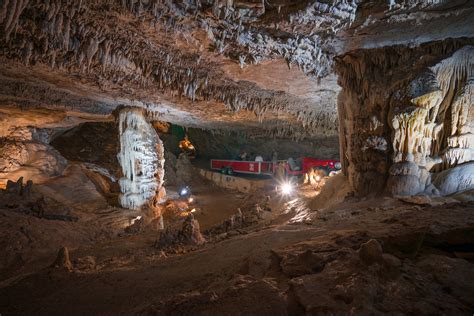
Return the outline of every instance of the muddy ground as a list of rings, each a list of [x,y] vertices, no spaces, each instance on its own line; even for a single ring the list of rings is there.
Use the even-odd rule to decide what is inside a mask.
[[[204,213],[195,217],[206,223],[201,231],[208,242],[202,245],[179,247],[175,252],[155,247],[160,232],[145,229],[133,234],[123,234],[123,228],[106,224],[105,218],[114,218],[111,214],[122,214],[120,209],[109,209],[109,215],[89,215],[87,221],[67,222],[42,219],[3,208],[1,212],[2,238],[2,251],[10,259],[3,262],[0,289],[0,314],[5,315],[80,315],[88,314],[111,315],[123,314],[154,315],[259,315],[350,314],[438,314],[473,315],[474,302],[474,203],[450,199],[440,200],[418,199],[403,201],[391,198],[361,199],[346,197],[336,203],[329,203],[327,198],[317,200],[307,192],[287,199],[272,198],[268,205],[271,209],[263,212],[258,221],[238,228],[212,234],[207,232],[234,212],[237,207],[248,208],[263,198],[259,195],[242,198],[234,192],[218,190],[216,208],[204,207],[212,195],[201,187],[195,191],[206,201],[201,201]],[[68,246],[72,270],[51,267],[61,246]],[[72,215],[84,216],[77,210],[71,210]]]

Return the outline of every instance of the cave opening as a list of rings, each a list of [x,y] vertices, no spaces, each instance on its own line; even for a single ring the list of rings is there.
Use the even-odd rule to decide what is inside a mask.
[[[205,315],[422,314],[471,314],[474,309],[474,111],[474,5],[469,1],[387,1],[349,0],[313,1],[157,1],[153,0],[41,1],[0,1],[0,268],[0,315],[111,314]]]

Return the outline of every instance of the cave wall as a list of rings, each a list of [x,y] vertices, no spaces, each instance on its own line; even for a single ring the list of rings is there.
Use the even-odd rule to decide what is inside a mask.
[[[50,129],[30,127],[20,127],[7,129],[1,128],[3,134],[0,138],[0,187],[5,187],[8,180],[16,181],[22,176],[25,182],[31,180],[35,183],[42,183],[53,177],[61,175],[69,163],[56,149],[49,144],[54,131]]]
[[[344,171],[348,176],[353,190],[360,195],[387,190],[394,195],[412,195],[422,193],[445,195],[474,187],[472,168],[464,166],[467,178],[456,178],[465,184],[457,190],[442,190],[443,183],[452,181],[453,173],[445,172],[461,164],[469,164],[473,159],[472,153],[473,147],[472,112],[474,49],[472,39],[443,40],[414,47],[399,46],[353,51],[337,58],[337,70],[340,76],[339,83],[343,88],[338,100],[338,106],[340,125],[340,141]],[[443,179],[434,181],[440,174]]]
[[[120,166],[117,160],[117,154],[119,150],[119,134],[117,124],[112,122],[89,122],[83,123],[63,133],[55,138],[50,144],[59,151],[64,157],[70,161],[77,161],[94,164],[107,169],[110,173],[116,177],[120,177]]]
[[[209,158],[235,159],[242,149],[250,154],[261,155],[266,159],[270,160],[272,156],[272,151],[277,150],[279,159],[285,159],[289,157],[302,156],[307,156],[325,159],[338,159],[339,155],[339,147],[337,137],[326,136],[316,137],[312,139],[305,139],[297,141],[287,138],[276,138],[263,135],[249,135],[243,132],[221,131],[217,130],[211,131],[191,128],[187,130],[189,138],[195,146],[200,157]]]
[[[178,124],[215,130],[238,127],[249,137],[241,142],[239,136],[219,136],[220,131],[207,137],[196,136],[196,145],[203,155],[231,157],[241,149],[267,154],[275,148],[283,159],[296,151],[309,156],[332,158],[337,150],[333,137],[337,132],[337,122],[333,96],[339,91],[332,79],[333,56],[338,56],[336,62],[343,91],[339,97],[340,143],[345,169],[355,190],[362,193],[385,187],[390,177],[392,189],[400,192],[407,178],[403,172],[410,172],[417,192],[428,187],[434,172],[440,173],[470,161],[471,144],[465,111],[471,92],[466,65],[455,67],[456,72],[443,71],[443,62],[463,46],[472,44],[468,38],[429,43],[434,39],[459,38],[472,35],[473,5],[468,2],[434,1],[351,1],[281,2],[276,8],[270,3],[244,8],[234,1],[107,1],[51,1],[0,1],[0,113],[7,105],[16,112],[45,110],[49,119],[53,110],[65,117],[62,124],[77,125],[68,116],[81,120],[95,118],[104,120],[117,108],[126,105],[147,109],[147,120],[165,120]],[[302,73],[318,80],[312,81],[291,79],[282,71],[268,73],[268,69],[276,69],[279,62],[283,62],[283,68],[297,66]],[[265,132],[249,133],[249,128],[261,128]],[[263,79],[248,75],[261,70]],[[416,177],[427,178],[423,185]],[[422,86],[421,94],[412,88]],[[445,61],[449,69],[453,61]],[[1,137],[7,129],[0,129]],[[222,150],[227,142],[230,148]]]

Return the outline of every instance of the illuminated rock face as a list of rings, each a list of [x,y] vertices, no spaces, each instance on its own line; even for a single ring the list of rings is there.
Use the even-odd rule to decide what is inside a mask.
[[[35,183],[41,183],[46,181],[52,177],[61,175],[69,162],[56,150],[49,144],[49,138],[46,132],[39,129],[28,127],[30,128],[17,128],[9,130],[3,129],[4,136],[0,139],[0,187],[4,187],[8,180],[15,181],[21,177],[26,181],[31,180]]]
[[[347,56],[341,62],[341,73],[346,90],[341,94],[339,106],[342,128],[341,140],[344,147],[346,170],[355,191],[362,195],[385,188],[393,195],[413,195],[421,193],[447,195],[474,188],[470,165],[457,166],[474,160],[472,154],[474,150],[473,117],[472,104],[474,93],[473,87],[474,47],[461,41],[445,43],[435,43],[414,48],[375,49],[370,52],[360,52],[357,60]]]
[[[141,109],[131,108],[127,108],[120,111],[118,119],[119,123],[120,145],[120,151],[117,156],[119,162],[122,168],[123,176],[119,181],[121,189],[120,203],[123,207],[133,209],[139,209],[143,206],[153,201],[155,197],[162,187],[164,174],[164,154],[163,145],[152,125],[147,121]]]

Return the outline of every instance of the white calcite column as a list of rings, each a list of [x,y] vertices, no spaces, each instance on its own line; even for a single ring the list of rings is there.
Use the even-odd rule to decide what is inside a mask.
[[[117,157],[122,169],[123,175],[119,182],[121,189],[120,203],[123,207],[133,209],[139,209],[153,200],[162,187],[164,174],[164,154],[163,145],[152,125],[147,121],[143,110],[138,108],[126,108],[120,111],[119,116],[120,150]]]

